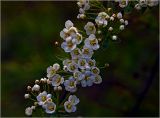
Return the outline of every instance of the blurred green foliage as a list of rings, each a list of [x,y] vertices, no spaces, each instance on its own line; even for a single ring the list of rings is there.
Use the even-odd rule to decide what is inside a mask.
[[[40,2],[32,1],[20,2],[3,1],[1,4],[1,29],[2,27],[1,36],[1,61],[2,59],[1,68],[1,100],[2,116],[24,116],[24,111],[27,106],[27,103],[24,99],[24,95],[26,91],[26,87],[29,85],[33,85],[35,79],[39,79],[46,76],[46,68],[56,62],[62,63],[56,57],[56,55],[63,55],[64,53],[60,48],[60,44],[63,40],[59,37],[59,32],[63,29],[65,21],[69,19],[74,22],[77,27],[84,28],[81,26],[87,22],[85,21],[80,21],[76,19],[78,12],[78,8],[75,2],[54,1],[50,2]],[[137,101],[146,85],[155,64],[156,58],[158,58],[158,27],[159,29],[158,7],[148,9],[142,14],[136,11],[126,16],[129,20],[129,26],[119,35],[120,43],[110,41],[107,48],[98,50],[93,57],[97,60],[97,65],[103,66],[108,62],[110,66],[102,70],[101,74],[103,78],[103,83],[99,85],[94,85],[93,87],[81,88],[79,89],[77,94],[80,99],[77,112],[72,114],[72,116],[126,116],[126,114],[132,115],[132,109],[137,105]],[[157,64],[154,75],[151,79],[153,79],[153,83],[150,83],[149,89],[139,107],[134,115],[143,116],[158,116],[159,93],[158,66]],[[53,43],[56,41],[60,42],[58,46]]]

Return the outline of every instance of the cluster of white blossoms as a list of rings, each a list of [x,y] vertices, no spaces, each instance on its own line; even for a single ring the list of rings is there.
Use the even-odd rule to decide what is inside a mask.
[[[158,6],[159,0],[137,0],[138,2],[135,6],[136,9],[139,10],[143,8],[141,7],[148,7],[146,6],[152,7],[156,6],[157,4]]]
[[[77,17],[78,19],[82,19],[86,17],[85,15],[85,11],[90,9],[89,0],[79,0],[77,3],[77,4],[79,7],[79,13]]]
[[[86,33],[88,36],[88,38],[85,38],[85,40],[75,44],[74,48],[72,48],[68,51],[65,50],[68,49],[68,45],[63,45],[66,44],[67,40],[70,35],[68,35],[68,37],[63,38],[65,41],[66,42],[63,42],[61,46],[65,51],[66,52],[70,52],[71,58],[72,59],[65,59],[63,62],[65,72],[66,71],[72,73],[72,76],[71,76],[67,79],[64,81],[64,84],[66,91],[73,92],[75,92],[77,89],[77,85],[80,84],[81,84],[82,87],[91,86],[94,84],[92,83],[98,84],[102,82],[102,79],[100,75],[99,76],[100,71],[96,66],[96,62],[93,58],[92,60],[91,58],[94,52],[95,49],[96,51],[99,47],[98,41],[95,35],[96,31],[96,29],[93,23],[92,22],[88,22],[84,27],[85,31],[86,29]],[[83,41],[84,45],[80,48],[78,47]],[[67,24],[69,21],[70,24],[74,24],[72,22],[68,20],[65,24]],[[73,38],[70,39],[72,40],[77,40],[75,37]],[[60,33],[60,34],[61,35],[63,33]],[[62,32],[64,31],[60,31]]]
[[[79,86],[84,87],[91,86],[94,84],[99,84],[103,81],[100,75],[100,69],[96,65],[96,61],[92,58],[95,51],[100,48],[100,41],[102,41],[102,35],[107,34],[111,34],[113,40],[117,40],[117,34],[121,31],[128,25],[128,21],[124,19],[124,18],[121,12],[117,13],[109,12],[113,10],[110,8],[106,9],[98,0],[95,4],[89,4],[89,0],[79,0],[77,3],[80,9],[79,10],[80,14],[78,14],[77,18],[84,18],[89,16],[85,16],[85,12],[89,12],[92,5],[99,5],[97,13],[90,13],[94,14],[92,18],[92,22],[87,22],[84,28],[85,32],[78,30],[70,20],[65,21],[65,27],[60,33],[60,37],[64,40],[61,45],[61,47],[65,52],[69,54],[69,58],[63,60],[63,70],[58,63],[52,64],[54,65],[47,68],[47,73],[46,78],[42,78],[39,80],[35,80],[35,84],[32,87],[30,86],[27,87],[27,92],[24,96],[25,99],[33,100],[34,105],[25,109],[25,113],[27,116],[31,116],[33,111],[37,108],[37,109],[41,109],[52,116],[52,114],[60,114],[61,112],[70,113],[77,111],[77,104],[81,101],[73,93],[77,91]],[[138,0],[137,6],[142,7],[150,6],[154,6],[158,4],[158,0]],[[129,0],[115,0],[119,2],[119,6],[122,8],[127,7]],[[78,32],[83,32],[83,36]],[[55,42],[56,46],[59,42]],[[117,30],[117,25],[118,27],[118,33]],[[60,93],[64,92],[64,94]],[[106,40],[106,38],[103,39]]]
[[[128,20],[125,20],[123,17],[122,13],[120,12],[116,14],[113,13],[112,15],[109,15],[105,12],[100,12],[96,18],[95,21],[98,27],[107,27],[107,24],[108,26],[109,24],[108,29],[109,32],[113,32],[114,28],[112,25],[113,24],[118,21],[120,25],[119,24],[119,29],[120,31],[124,30],[124,29],[128,24]],[[113,34],[112,35],[112,40],[117,40],[117,36]],[[117,28],[116,29],[117,31]]]

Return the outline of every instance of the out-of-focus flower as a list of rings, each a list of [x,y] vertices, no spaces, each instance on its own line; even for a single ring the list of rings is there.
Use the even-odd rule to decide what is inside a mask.
[[[50,78],[52,82],[52,86],[60,86],[58,85],[63,84],[64,80],[65,79],[58,74],[56,74],[51,78]]]
[[[119,2],[119,6],[122,8],[126,7],[128,4],[129,0],[118,0]]]
[[[32,87],[32,91],[39,91],[40,90],[40,86],[37,84],[36,84]]]
[[[95,21],[98,26],[103,26],[101,25],[106,26],[108,23],[107,19],[111,17],[106,13],[104,12],[100,12],[96,18]]]
[[[31,116],[33,111],[34,110],[30,107],[28,107],[25,109],[25,113],[27,116]]]
[[[30,94],[25,94],[24,97],[26,99],[28,99],[30,96]]]
[[[85,40],[85,46],[94,50],[97,50],[99,47],[98,41],[95,36],[96,35],[92,34]]]
[[[117,36],[115,35],[113,35],[112,38],[112,40],[117,40]]]
[[[76,85],[77,83],[75,79],[71,76],[68,80],[65,80],[64,84],[66,91],[75,92],[77,90]]]
[[[109,29],[107,30],[112,31],[113,29],[113,27],[109,27]]]
[[[119,29],[122,30],[124,30],[124,25],[120,25]]]
[[[117,15],[118,20],[119,19],[122,19],[122,13],[120,11]]]
[[[96,30],[96,29],[93,23],[92,22],[88,22],[84,27],[85,31],[86,29],[86,33],[87,35],[94,34],[95,34]]]
[[[44,104],[48,98],[49,99],[50,99],[52,95],[51,94],[47,94],[47,92],[45,91],[41,92],[43,93],[38,93],[40,94],[36,97],[39,105],[44,105]]]

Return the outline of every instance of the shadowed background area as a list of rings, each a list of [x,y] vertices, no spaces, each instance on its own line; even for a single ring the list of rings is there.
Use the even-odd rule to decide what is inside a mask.
[[[129,25],[119,36],[121,42],[119,43],[110,41],[106,49],[106,47],[97,51],[94,56],[98,64],[102,66],[107,62],[110,66],[100,71],[103,78],[102,84],[98,85],[94,85],[91,87],[83,88],[79,88],[76,94],[80,99],[80,103],[78,106],[77,112],[72,114],[74,116],[158,116],[159,108],[159,90],[158,63],[159,59],[158,54],[159,25],[158,10],[158,6],[151,9],[148,9],[142,14],[136,11],[133,11],[132,15],[126,16],[129,21]],[[59,33],[64,27],[65,21],[69,19],[76,25],[74,26],[84,28],[81,26],[87,22],[85,21],[80,21],[76,19],[78,12],[78,8],[75,2],[63,2],[65,1],[57,2],[15,2],[3,1],[1,4],[1,25],[2,29],[1,34],[1,79],[1,100],[2,116],[24,116],[24,111],[27,106],[24,97],[27,85],[33,85],[35,79],[39,79],[46,76],[46,68],[56,62],[62,63],[55,56],[61,54],[60,45],[54,45],[55,41],[61,42],[64,41],[60,38]]]

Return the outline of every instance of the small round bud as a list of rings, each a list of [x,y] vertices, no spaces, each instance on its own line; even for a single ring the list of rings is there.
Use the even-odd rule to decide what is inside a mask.
[[[32,87],[32,91],[39,91],[40,90],[40,86],[36,84]]]
[[[30,96],[30,94],[25,94],[24,97],[26,99],[28,99]]]
[[[117,18],[120,19],[122,18],[122,13],[120,11],[117,15]]]
[[[110,18],[111,21],[114,21],[114,17],[112,15]]]
[[[57,91],[58,89],[58,87],[56,85],[54,88],[54,91]]]
[[[120,22],[123,23],[124,23],[124,19],[120,19]]]
[[[113,31],[113,28],[111,27],[110,26],[108,30],[110,31]]]
[[[112,14],[113,17],[116,17],[116,14]]]
[[[38,106],[38,102],[34,102],[34,105],[37,106]]]
[[[31,86],[27,86],[27,90],[30,91],[31,91]]]
[[[112,9],[113,8],[111,8],[106,9],[108,10],[109,13]]]
[[[100,38],[98,38],[99,43],[101,41],[103,40]]]
[[[117,40],[117,36],[115,35],[113,35],[112,38],[112,40]]]
[[[44,83],[44,79],[42,77],[40,81],[42,83]]]
[[[31,106],[31,109],[34,110],[35,110],[35,106]]]
[[[58,91],[62,91],[62,87],[60,86],[58,86]]]
[[[45,78],[43,79],[44,83],[47,83],[47,79]]]
[[[119,29],[122,30],[124,30],[124,25],[120,25]]]
[[[27,116],[31,116],[33,111],[31,108],[32,107],[28,107],[25,109],[25,113]]]
[[[125,25],[128,25],[128,20],[125,20]]]
[[[54,44],[57,45],[60,43],[57,41],[56,40]]]
[[[98,34],[101,34],[101,32],[102,31],[98,30]]]
[[[38,84],[39,82],[39,80],[35,80],[35,84]]]

